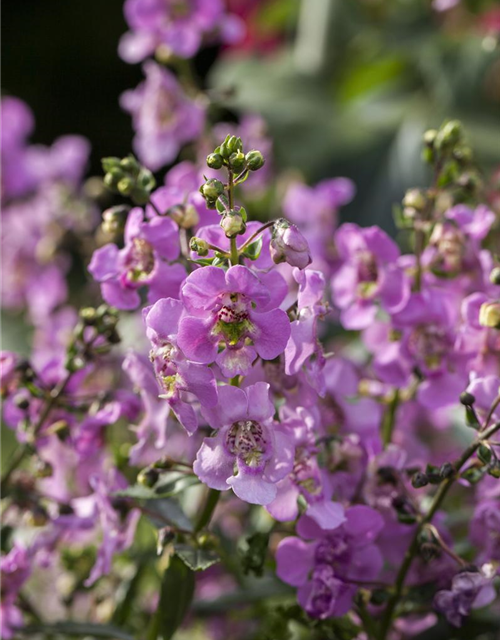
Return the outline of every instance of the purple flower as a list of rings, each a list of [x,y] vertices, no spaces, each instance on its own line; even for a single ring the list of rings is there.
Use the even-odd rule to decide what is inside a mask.
[[[290,537],[286,538],[279,544],[276,555],[278,577],[285,582],[298,588],[298,601],[310,616],[322,619],[344,615],[351,608],[353,598],[357,590],[355,583],[375,580],[382,568],[383,558],[374,541],[384,525],[384,521],[379,513],[367,506],[357,505],[346,510],[344,518],[339,518],[335,524],[328,529],[322,528],[315,513],[301,517],[297,525],[297,532],[302,538]]]
[[[269,384],[258,383],[243,389],[227,385],[219,387],[219,401],[216,407],[212,409],[202,408],[202,413],[211,427],[217,430],[217,434],[210,438],[205,438],[192,468],[202,482],[215,489],[226,490],[232,488],[235,494],[244,501],[256,504],[266,505],[273,501],[277,493],[276,483],[292,470],[294,453],[292,440],[280,426],[273,423],[274,407],[269,398]]]
[[[482,306],[493,301],[486,294],[479,291],[466,297],[461,304],[462,323],[458,331],[455,347],[458,352],[466,354],[470,357],[468,364],[469,370],[480,376],[500,374],[500,332],[494,328],[482,326],[480,322],[480,317]]]
[[[485,419],[500,393],[500,377],[491,375],[482,377],[474,378],[467,388],[467,391],[475,397],[474,407],[480,418]],[[500,420],[500,406],[497,406],[490,417],[490,425]]]
[[[287,218],[298,224],[309,244],[314,262],[313,267],[327,272],[337,263],[335,247],[333,241],[334,233],[338,223],[337,214],[338,209],[352,200],[355,192],[354,184],[348,178],[335,178],[322,181],[315,186],[311,187],[298,183],[293,183],[288,187],[283,202],[283,210]]]
[[[2,601],[0,607],[0,636],[6,640],[8,640],[16,635],[15,628],[23,625],[23,616],[21,611],[15,604],[17,596],[23,585],[29,577],[32,569],[31,566],[32,562],[28,550],[20,545],[15,544],[7,555],[2,556],[0,560],[0,570],[2,589]]]
[[[470,538],[478,550],[480,550],[479,557],[483,562],[491,561],[500,562],[500,513],[498,496],[494,496],[480,501],[475,508],[470,527]]]
[[[464,276],[481,269],[480,258],[481,243],[488,233],[496,218],[495,214],[484,205],[480,205],[474,211],[465,205],[461,204],[453,207],[445,213],[443,221],[437,223],[434,227],[427,247],[422,256],[422,264],[438,276]]]
[[[324,316],[327,311],[325,303],[323,299],[325,283],[323,274],[318,271],[312,270],[301,271],[297,267],[293,271],[293,276],[299,286],[297,298],[297,319],[291,323],[291,334],[285,350],[285,375],[293,375],[298,373],[302,367],[305,367],[309,383],[322,396],[325,391],[325,386],[322,370],[325,362],[323,352],[317,336],[317,325],[318,319]]]
[[[375,323],[364,333],[364,340],[370,350],[375,353],[374,369],[379,378],[385,382],[398,386],[404,386],[409,383],[414,371],[418,371],[424,379],[418,388],[417,399],[422,406],[432,409],[454,404],[467,383],[467,370],[465,366],[470,355],[456,349],[456,333],[458,318],[458,310],[453,292],[435,288],[427,288],[420,292],[413,293],[404,309],[393,315],[391,325]]]
[[[334,302],[341,310],[341,322],[346,329],[362,329],[368,327],[375,319],[378,300],[387,312],[392,314],[402,309],[408,300],[410,293],[409,283],[402,270],[396,263],[400,255],[399,249],[392,239],[380,229],[374,226],[363,229],[354,224],[349,223],[341,226],[336,233],[335,240],[341,264],[332,281],[332,290]]]
[[[107,303],[121,309],[134,309],[141,303],[137,289],[143,286],[148,286],[148,300],[151,304],[163,297],[177,297],[181,283],[185,276],[185,271],[181,264],[170,265],[167,261],[175,260],[179,254],[179,244],[178,229],[174,222],[167,217],[156,217],[146,222],[143,221],[143,211],[139,208],[135,208],[130,211],[125,230],[125,246],[121,250],[114,244],[108,244],[94,252],[89,267],[89,271],[97,281],[101,283],[101,293]]]
[[[126,61],[130,63],[138,62],[154,53],[155,49],[161,46],[179,57],[191,58],[201,46],[204,35],[211,34],[217,29],[230,40],[238,39],[238,34],[241,34],[241,27],[235,16],[225,16],[223,0],[126,0],[124,7],[125,18],[132,31],[125,34],[120,41],[119,54]]]
[[[143,416],[141,422],[134,430],[136,431],[137,443],[131,447],[129,454],[130,463],[134,465],[147,464],[154,462],[166,453],[167,435],[167,424],[170,411],[170,406],[158,397],[158,385],[149,361],[130,350],[124,360],[122,367],[135,387],[139,390],[143,408]]]
[[[69,535],[79,531],[91,531],[97,533],[101,532],[102,536],[97,553],[96,561],[84,586],[91,586],[101,577],[111,572],[113,556],[124,551],[130,547],[134,539],[135,529],[140,516],[140,510],[134,509],[125,511],[116,507],[125,506],[123,502],[121,506],[119,500],[113,497],[114,493],[127,487],[127,483],[121,474],[114,467],[107,470],[101,468],[99,472],[90,477],[89,482],[93,492],[89,495],[76,498],[71,501],[72,513],[68,515],[60,515],[54,522],[62,536],[65,532]]]
[[[179,421],[190,434],[194,433],[199,425],[192,401],[193,396],[205,407],[214,407],[217,403],[217,388],[213,372],[207,366],[187,361],[177,343],[177,335],[179,328],[179,324],[184,308],[180,301],[171,299],[161,299],[146,312],[145,321],[153,348],[150,353],[150,359],[153,364],[160,391],[160,398],[165,399]]]
[[[278,264],[282,262],[286,262],[292,266],[301,269],[305,269],[311,262],[311,258],[308,243],[297,227],[283,218],[276,221],[273,227],[270,246],[271,256],[274,262]]]
[[[434,606],[437,611],[444,614],[449,623],[456,627],[460,627],[465,617],[470,614],[472,609],[484,607],[493,601],[496,597],[496,591],[492,583],[495,573],[490,565],[485,565],[481,571],[464,571],[456,575],[452,581],[451,590],[441,590],[434,596]]]
[[[270,291],[250,269],[237,264],[224,272],[221,268],[208,266],[192,272],[186,280],[182,288],[182,299],[187,310],[191,314],[182,318],[179,325],[178,344],[188,359],[204,364],[217,363],[226,377],[247,374],[257,355],[266,360],[273,360],[284,350],[290,334],[290,324],[286,312],[273,307],[273,301]],[[218,353],[219,346],[225,346],[224,350]]]
[[[129,90],[122,95],[120,101],[122,108],[132,114],[135,132],[134,148],[141,161],[154,171],[174,160],[183,145],[195,139],[202,133],[205,117],[204,106],[187,97],[173,74],[152,61],[144,64],[144,72],[147,78],[134,90]]]

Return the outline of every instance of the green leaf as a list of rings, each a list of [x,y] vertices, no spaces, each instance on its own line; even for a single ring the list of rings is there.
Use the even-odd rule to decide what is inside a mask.
[[[249,245],[245,250],[243,256],[252,260],[257,260],[261,253],[263,243],[262,236],[259,239]]]
[[[187,488],[200,483],[198,477],[194,475],[188,475],[181,473],[174,472],[169,474],[160,476],[159,480],[154,487],[154,491],[158,497],[171,497],[183,491]]]
[[[134,637],[128,633],[118,628],[111,625],[104,625],[88,623],[66,622],[59,622],[52,624],[29,625],[17,630],[17,635],[30,637],[35,634],[54,635],[62,635],[65,637],[82,637],[89,636],[95,638],[110,638],[114,640],[134,640]]]
[[[201,258],[203,259],[192,260],[190,259],[189,261],[202,266],[209,266],[213,264],[214,258]]]
[[[173,556],[163,578],[158,606],[148,629],[146,640],[170,640],[183,621],[193,598],[195,583],[194,573],[188,568],[184,562],[177,557]]]
[[[194,546],[186,544],[176,544],[174,547],[176,555],[193,571],[201,571],[205,570],[214,564],[220,561],[220,556],[214,550],[198,548]]]
[[[178,502],[170,498],[162,498],[148,501],[147,505],[148,511],[148,516],[151,520],[159,529],[169,525],[186,531],[193,532],[193,525],[180,506]]]
[[[141,484],[137,484],[126,488],[115,493],[116,496],[133,498],[139,500],[152,500],[164,497],[171,497],[181,492],[185,489],[199,483],[199,479],[193,475],[188,475],[178,472],[169,472],[171,473],[162,474],[159,479],[153,487],[148,487]]]

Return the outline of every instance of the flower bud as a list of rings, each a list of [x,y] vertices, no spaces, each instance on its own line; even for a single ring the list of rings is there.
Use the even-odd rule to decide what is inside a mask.
[[[118,182],[117,187],[118,191],[123,195],[127,196],[131,194],[134,188],[134,183],[132,179],[128,177],[124,177],[126,178],[123,178]]]
[[[212,153],[207,156],[206,162],[209,168],[216,170],[220,169],[223,165],[223,157],[218,153]]]
[[[434,129],[430,129],[425,132],[423,136],[423,140],[425,145],[431,147],[432,147],[435,141],[438,132]]]
[[[496,267],[491,271],[490,276],[490,282],[495,285],[500,285],[500,267]]]
[[[418,472],[413,475],[411,479],[411,483],[414,488],[421,488],[429,484],[428,478],[427,478],[426,474],[419,472]]]
[[[284,218],[276,221],[273,227],[270,248],[271,257],[276,264],[285,262],[300,269],[307,267],[312,262],[307,241],[297,227]]]
[[[231,168],[236,172],[240,172],[244,168],[245,164],[245,155],[240,151],[231,154],[229,160],[229,164]]]
[[[193,237],[190,241],[190,249],[195,252],[201,257],[208,255],[209,251],[208,243],[202,239],[197,237]]]
[[[455,474],[455,470],[454,466],[450,463],[448,462],[443,464],[440,468],[440,476],[442,479],[446,479],[454,475]]]
[[[264,157],[260,151],[256,150],[252,150],[247,153],[245,157],[248,169],[252,171],[256,171],[263,167],[265,163]]]
[[[246,225],[244,220],[242,216],[238,213],[234,211],[230,211],[224,216],[220,224],[225,233],[226,237],[230,238],[234,237],[239,234],[243,234],[246,229]]]
[[[124,171],[133,175],[137,175],[141,169],[141,165],[140,164],[133,155],[130,155],[122,159],[121,158],[119,165]]]
[[[405,194],[403,201],[403,207],[409,207],[418,211],[422,211],[425,207],[427,203],[427,201],[421,190],[417,189],[409,189]]]
[[[96,309],[92,307],[87,307],[80,309],[79,314],[80,317],[86,325],[91,325],[95,323],[97,316]]]
[[[224,191],[224,186],[222,182],[216,179],[209,179],[201,188],[200,190],[203,196],[208,199],[215,201]]]
[[[111,172],[112,170],[117,169],[120,167],[120,158],[116,157],[107,157],[101,159],[101,164],[104,172],[107,173]]]
[[[444,124],[437,133],[435,140],[435,145],[437,149],[441,150],[446,147],[450,148],[457,144],[461,140],[463,133],[462,124],[457,120],[453,120]]]
[[[124,178],[125,174],[118,168],[114,168],[109,171],[104,177],[104,183],[108,188],[112,189],[116,189],[118,184],[120,180]]]
[[[224,159],[228,160],[232,154],[243,150],[242,139],[235,136],[228,135],[224,141],[220,146],[219,150],[220,154]]]
[[[196,226],[199,222],[199,215],[195,207],[191,204],[187,204],[185,205],[177,205],[168,210],[168,213],[173,220],[177,223],[179,227],[186,229]]]
[[[486,464],[490,463],[490,462],[492,458],[492,451],[490,446],[484,443],[483,443],[479,446],[477,454],[480,461]]]
[[[153,487],[156,483],[159,477],[159,471],[151,467],[141,470],[137,478],[138,483],[144,486],[149,488]]]
[[[109,208],[102,213],[103,222],[101,227],[105,234],[113,235],[123,232],[130,208],[126,206],[120,205]]]
[[[465,406],[471,406],[473,405],[475,401],[475,397],[469,392],[466,391],[460,394],[460,402]]]
[[[500,329],[500,301],[495,302],[487,302],[482,304],[480,309],[479,318],[479,322],[481,326],[493,328]]]

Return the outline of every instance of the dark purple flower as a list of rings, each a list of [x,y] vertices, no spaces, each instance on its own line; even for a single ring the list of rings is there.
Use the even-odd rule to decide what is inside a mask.
[[[441,590],[434,596],[434,608],[445,616],[449,623],[456,627],[460,627],[465,617],[470,614],[472,609],[484,607],[493,601],[496,597],[496,591],[492,583],[495,573],[490,565],[485,565],[481,571],[464,571],[456,575],[452,580],[451,590]]]

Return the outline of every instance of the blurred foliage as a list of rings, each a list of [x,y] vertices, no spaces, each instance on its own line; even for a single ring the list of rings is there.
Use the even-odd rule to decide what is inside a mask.
[[[280,165],[300,170],[309,182],[333,175],[346,175],[356,182],[359,195],[347,211],[350,219],[391,228],[390,212],[393,202],[400,199],[406,188],[426,183],[426,175],[420,161],[421,133],[428,128],[437,126],[446,118],[458,118],[463,121],[481,164],[487,171],[500,161],[500,48],[496,39],[479,25],[477,13],[497,4],[479,1],[441,15],[431,9],[430,2],[422,0],[357,0],[350,2],[339,0],[281,0],[269,9],[266,3],[261,4],[260,20],[265,24],[267,15],[282,17],[281,31],[288,34],[284,47],[276,50],[269,59],[258,55],[224,59],[212,69],[211,81],[215,87],[235,87],[232,106],[261,112],[269,123]],[[299,9],[297,26],[293,25],[294,9]]]

